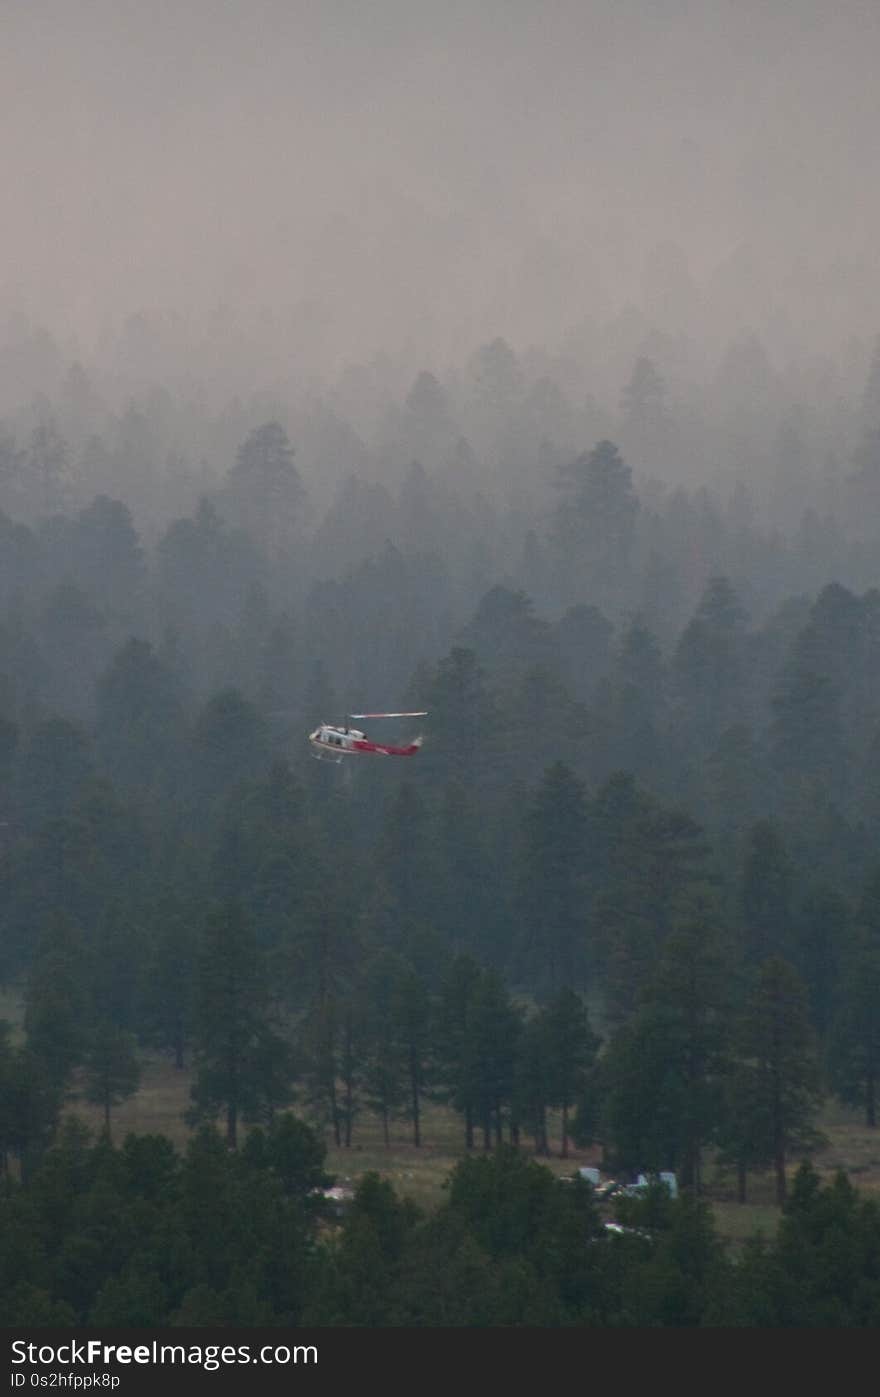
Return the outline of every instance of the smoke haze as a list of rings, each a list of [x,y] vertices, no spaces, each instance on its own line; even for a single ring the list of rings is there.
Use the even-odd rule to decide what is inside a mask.
[[[868,0],[727,3],[484,0],[484,4],[276,0],[39,0],[3,0],[0,38],[1,146],[5,180],[1,302],[90,352],[135,312],[164,317],[171,339],[248,327],[267,357],[251,374],[320,376],[385,350],[442,369],[489,336],[504,335],[517,347],[564,344],[581,326],[638,307],[653,325],[715,348],[745,330],[757,332],[773,354],[839,350],[849,337],[871,337],[880,321],[880,265],[877,260],[880,10]]]

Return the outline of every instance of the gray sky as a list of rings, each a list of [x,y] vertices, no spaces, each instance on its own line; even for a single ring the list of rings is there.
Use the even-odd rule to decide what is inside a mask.
[[[609,316],[633,301],[672,328],[710,336],[778,326],[780,345],[835,349],[849,334],[870,335],[880,326],[880,5],[871,0],[617,0],[442,0],[25,0],[0,0],[0,147],[4,194],[0,305],[21,308],[87,343],[130,312],[153,310],[201,323],[219,310],[246,320],[271,306],[283,322],[308,327],[319,368],[409,341],[424,358],[456,356],[490,334],[557,343],[583,318]]]

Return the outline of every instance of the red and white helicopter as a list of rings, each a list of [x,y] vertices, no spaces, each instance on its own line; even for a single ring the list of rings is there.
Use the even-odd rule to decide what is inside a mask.
[[[414,756],[422,746],[423,738],[418,736],[405,746],[376,743],[366,738],[365,733],[349,725],[349,720],[396,719],[426,717],[427,711],[401,713],[354,713],[347,715],[345,726],[335,726],[324,723],[309,734],[309,741],[312,747],[312,755],[320,759],[329,759],[340,763],[343,757],[372,754],[390,756]]]

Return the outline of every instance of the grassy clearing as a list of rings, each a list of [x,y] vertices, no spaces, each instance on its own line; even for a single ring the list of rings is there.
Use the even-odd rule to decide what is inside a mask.
[[[139,1090],[131,1099],[114,1108],[111,1114],[111,1132],[115,1141],[121,1141],[128,1134],[164,1134],[179,1148],[184,1148],[192,1132],[182,1117],[190,1104],[191,1075],[189,1071],[177,1071],[168,1059],[148,1059],[142,1063],[142,1074]],[[89,1103],[74,1093],[66,1114],[74,1115],[96,1134],[103,1129],[103,1114],[100,1108]]]
[[[880,1130],[867,1128],[860,1113],[843,1108],[834,1103],[821,1124],[829,1142],[814,1158],[815,1166],[824,1173],[832,1174],[839,1170],[846,1172],[854,1185],[863,1193],[880,1201]]]
[[[429,1105],[426,1109],[422,1125],[423,1144],[418,1148],[413,1145],[410,1129],[405,1122],[397,1123],[392,1129],[389,1147],[385,1148],[380,1124],[369,1117],[358,1122],[351,1148],[339,1147],[328,1141],[327,1168],[343,1182],[355,1183],[363,1173],[373,1170],[392,1181],[399,1192],[426,1208],[436,1207],[443,1200],[445,1184],[450,1172],[465,1153],[463,1124],[459,1116],[447,1107]],[[571,1147],[568,1160],[555,1154],[539,1161],[557,1174],[570,1174],[581,1164],[598,1163],[598,1150],[577,1150]],[[556,1131],[556,1142],[558,1146],[558,1124],[551,1119],[551,1125]]]
[[[341,1182],[356,1183],[366,1172],[375,1171],[391,1180],[399,1192],[427,1208],[436,1207],[443,1199],[445,1180],[464,1152],[463,1126],[457,1114],[447,1107],[427,1104],[422,1123],[423,1144],[418,1149],[413,1145],[410,1126],[405,1122],[392,1122],[388,1148],[384,1143],[381,1124],[377,1118],[365,1114],[356,1121],[351,1148],[337,1147],[329,1131],[325,1136],[327,1147],[327,1170]],[[183,1117],[190,1104],[191,1071],[177,1071],[167,1059],[151,1058],[143,1062],[140,1089],[130,1100],[113,1109],[111,1120],[112,1137],[119,1142],[129,1133],[163,1133],[182,1149],[192,1133]],[[571,1149],[567,1161],[555,1154],[540,1161],[557,1174],[570,1173],[580,1164],[598,1163],[598,1151]],[[96,1134],[103,1128],[102,1111],[75,1094],[66,1113],[74,1115]],[[559,1141],[558,1122],[551,1117],[551,1140],[558,1151]]]
[[[327,1133],[327,1168],[340,1182],[354,1185],[369,1170],[389,1179],[400,1194],[428,1210],[442,1203],[447,1177],[464,1153],[463,1126],[455,1112],[438,1105],[426,1105],[422,1126],[423,1146],[415,1148],[407,1122],[392,1123],[389,1147],[384,1146],[380,1121],[365,1114],[356,1121],[352,1148],[338,1147]],[[190,1070],[177,1071],[167,1059],[153,1058],[144,1062],[140,1089],[133,1098],[113,1111],[111,1132],[118,1142],[128,1133],[163,1133],[182,1149],[192,1133],[182,1117],[189,1106]],[[830,1101],[819,1123],[829,1142],[813,1156],[814,1166],[827,1178],[842,1168],[860,1191],[880,1199],[880,1131],[869,1131],[863,1124],[860,1113]],[[721,1236],[738,1246],[759,1229],[769,1236],[774,1233],[779,1216],[772,1173],[749,1175],[747,1205],[737,1204],[732,1179],[713,1174],[711,1166],[706,1171],[706,1184]],[[559,1122],[551,1118],[551,1146],[556,1153],[539,1161],[557,1174],[572,1173],[580,1164],[598,1165],[600,1151],[571,1149],[568,1160],[559,1157]],[[73,1099],[68,1109],[97,1134],[103,1125],[100,1110],[80,1099]],[[792,1174],[800,1161],[792,1160]]]

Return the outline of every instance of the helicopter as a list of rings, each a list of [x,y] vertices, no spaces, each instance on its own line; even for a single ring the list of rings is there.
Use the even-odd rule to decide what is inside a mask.
[[[392,756],[413,756],[421,749],[423,739],[420,735],[404,746],[379,743],[369,740],[361,730],[350,726],[351,720],[396,719],[428,716],[426,711],[415,712],[375,713],[352,713],[347,715],[343,727],[323,723],[308,735],[312,749],[312,755],[319,759],[330,760],[340,763],[345,756],[379,755]]]

